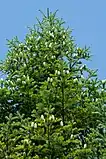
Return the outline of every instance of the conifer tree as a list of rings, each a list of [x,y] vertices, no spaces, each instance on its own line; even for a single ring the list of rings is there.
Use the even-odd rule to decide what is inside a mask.
[[[96,71],[90,69],[84,64],[83,60],[90,60],[91,56],[87,47],[81,48],[76,44],[74,38],[73,40],[72,31],[68,28],[64,28],[64,21],[56,17],[56,12],[52,13],[47,10],[47,15],[41,12],[43,16],[42,21],[37,20],[37,24],[33,28],[29,28],[29,32],[26,36],[24,42],[20,42],[17,37],[8,41],[9,49],[8,54],[5,60],[1,62],[0,69],[6,75],[5,79],[0,81],[1,85],[0,92],[0,111],[1,115],[0,120],[1,124],[0,133],[0,155],[3,158],[21,158],[36,159],[40,158],[57,159],[83,159],[85,158],[90,159],[99,158],[104,159],[106,154],[106,133],[105,135],[106,126],[105,99],[106,81],[102,79],[102,81],[97,78]]]

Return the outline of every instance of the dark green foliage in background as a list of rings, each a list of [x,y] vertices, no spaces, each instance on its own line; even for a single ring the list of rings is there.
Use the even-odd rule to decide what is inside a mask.
[[[37,20],[38,22],[34,27],[29,29],[29,32],[26,36],[24,42],[20,42],[17,37],[8,42],[9,49],[8,54],[5,60],[1,62],[0,69],[6,75],[6,79],[0,79],[0,122],[0,154],[1,158],[17,159],[19,158],[26,159],[24,158],[33,159],[83,159],[105,159],[106,157],[106,116],[105,110],[106,96],[105,80],[99,80],[96,74],[96,71],[90,69],[84,64],[84,60],[90,60],[91,56],[87,47],[81,48],[76,45],[72,35],[72,31],[64,27],[64,21],[57,18],[56,13],[50,13],[48,10],[46,16],[41,12],[43,16],[42,21]]]

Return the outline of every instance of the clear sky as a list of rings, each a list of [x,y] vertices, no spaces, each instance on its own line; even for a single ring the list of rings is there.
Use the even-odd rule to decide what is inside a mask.
[[[27,31],[27,26],[34,26],[32,25],[36,23],[36,17],[41,17],[41,15],[38,10],[40,9],[44,12],[46,12],[47,7],[48,8],[53,12],[57,10],[58,9],[59,11],[57,15],[58,17],[63,18],[66,22],[66,26],[68,26],[73,29],[73,33],[72,33],[76,40],[77,45],[78,44],[82,47],[86,45],[91,47],[91,54],[93,54],[92,62],[88,63],[88,64],[90,68],[94,69],[98,69],[98,76],[101,80],[106,78],[106,46],[106,0],[74,0],[20,0],[1,0],[0,3],[0,59],[5,59],[8,48],[6,44],[7,44],[6,39],[11,39],[15,36],[18,36],[20,40],[23,40]]]

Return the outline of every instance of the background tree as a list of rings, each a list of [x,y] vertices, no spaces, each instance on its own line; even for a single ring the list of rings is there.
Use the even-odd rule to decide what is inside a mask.
[[[29,32],[26,36],[24,42],[20,42],[17,37],[10,41],[8,41],[9,49],[7,57],[1,64],[0,67],[2,72],[7,75],[5,80],[1,80],[0,99],[0,113],[2,114],[0,119],[1,125],[0,134],[1,132],[0,141],[0,151],[2,158],[44,158],[53,159],[60,158],[75,159],[92,158],[90,159],[99,158],[105,158],[106,148],[105,139],[106,141],[105,132],[106,125],[105,100],[105,80],[98,80],[96,73],[97,72],[90,69],[84,64],[83,60],[90,60],[89,48],[85,47],[81,48],[76,45],[69,29],[64,27],[64,21],[57,18],[56,13],[50,13],[48,10],[46,15],[42,13],[43,17],[42,22],[37,19],[38,23],[34,27],[29,29]]]

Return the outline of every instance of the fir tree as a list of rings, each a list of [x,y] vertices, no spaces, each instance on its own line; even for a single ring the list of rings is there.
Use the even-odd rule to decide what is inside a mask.
[[[0,111],[1,115],[0,120],[1,124],[0,133],[0,154],[1,158],[21,158],[36,159],[40,158],[57,159],[90,159],[99,158],[104,159],[106,154],[106,136],[105,132],[106,128],[105,97],[105,85],[106,81],[102,80],[102,81],[97,78],[96,71],[90,69],[84,64],[83,60],[90,60],[91,56],[87,47],[81,48],[76,45],[72,35],[72,31],[68,28],[64,28],[64,20],[56,18],[56,12],[52,13],[47,10],[47,16],[41,12],[43,16],[42,21],[36,20],[39,22],[34,27],[29,29],[29,32],[26,36],[24,42],[20,42],[17,37],[10,41],[8,41],[9,51],[5,60],[1,62],[0,69],[6,75],[6,79],[0,81],[1,82],[0,95]]]

